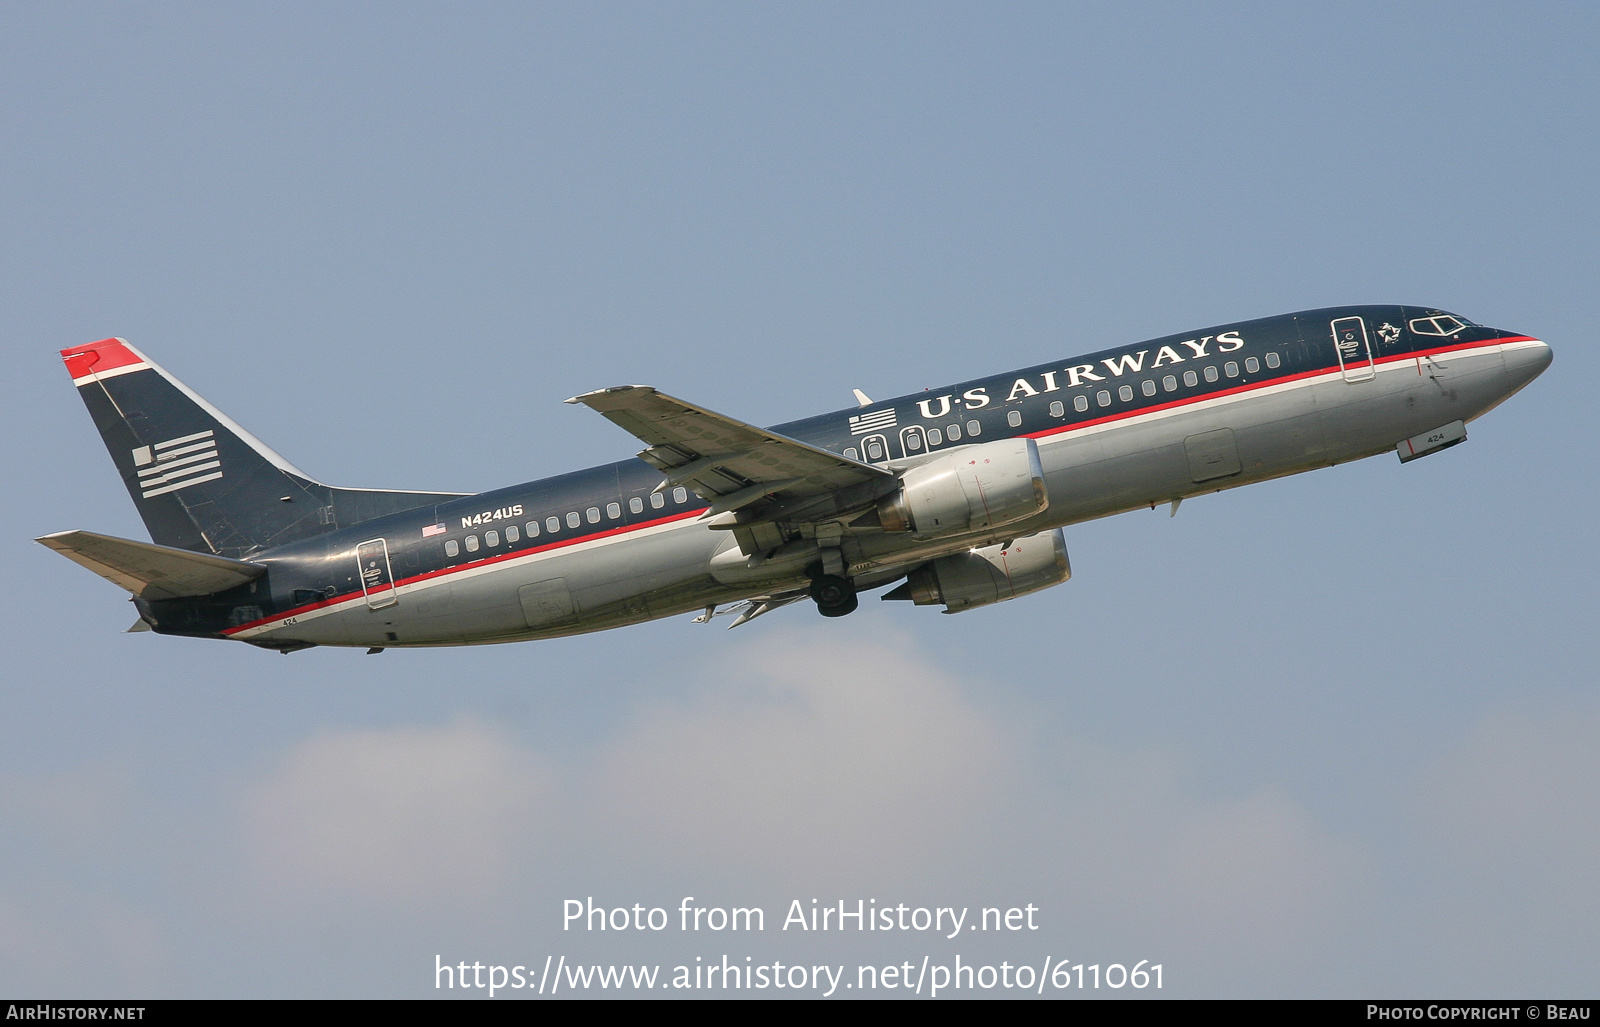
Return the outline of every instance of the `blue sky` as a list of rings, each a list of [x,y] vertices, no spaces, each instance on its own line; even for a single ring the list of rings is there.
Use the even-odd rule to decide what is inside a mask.
[[[1596,467],[1592,405],[1599,18],[1591,5],[280,5],[10,4],[0,11],[0,335],[15,362],[4,406],[8,583],[0,609],[0,993],[40,995],[431,995],[433,956],[512,963],[558,956],[671,963],[728,953],[848,962],[919,955],[1164,963],[1166,995],[1591,994],[1600,935],[1600,706],[1595,695]],[[123,335],[298,465],[333,484],[474,491],[627,456],[635,441],[563,397],[640,381],[758,424],[849,406],[851,388],[888,396],[1202,325],[1355,301],[1431,304],[1551,342],[1556,363],[1535,385],[1473,426],[1469,444],[1403,468],[1387,456],[1067,530],[1075,578],[1057,590],[956,617],[875,601],[840,623],[797,606],[729,633],[676,620],[556,642],[424,652],[308,651],[285,658],[236,645],[121,634],[134,615],[117,590],[30,541],[68,527],[145,537],[55,351]],[[967,946],[902,939],[579,937],[560,931],[561,899],[671,906],[687,894],[778,909],[797,897],[1041,907],[1039,933]]]

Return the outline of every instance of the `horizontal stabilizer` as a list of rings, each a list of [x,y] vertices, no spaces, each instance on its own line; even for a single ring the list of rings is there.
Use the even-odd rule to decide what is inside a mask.
[[[77,530],[46,535],[35,540],[139,597],[150,601],[207,595],[244,585],[265,573],[266,567],[245,561]]]

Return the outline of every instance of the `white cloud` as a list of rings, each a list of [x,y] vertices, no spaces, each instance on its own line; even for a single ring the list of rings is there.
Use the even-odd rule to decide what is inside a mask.
[[[1034,902],[1047,906],[1054,927],[1164,950],[1223,980],[1227,959],[1255,961],[1279,972],[1314,965],[1355,911],[1372,867],[1358,845],[1331,832],[1281,788],[1265,787],[1234,796],[1202,798],[1172,753],[1119,751],[1075,737],[1057,717],[1038,722],[981,704],[982,685],[964,686],[898,640],[840,639],[837,631],[787,633],[735,652],[690,702],[651,707],[604,748],[593,804],[638,851],[696,874],[736,874],[777,898],[804,884],[862,888],[888,884],[954,902]]]
[[[1014,782],[1008,802],[996,810],[993,841],[976,866],[963,868],[974,886],[1032,898],[1073,945],[1074,956],[1091,962],[1130,957],[1166,961],[1188,995],[1238,994],[1227,986],[1244,970],[1259,978],[1257,994],[1280,992],[1318,966],[1361,906],[1362,889],[1371,882],[1371,863],[1359,844],[1330,830],[1281,788],[1266,786],[1226,795],[1202,795],[1183,761],[1161,750],[1128,751],[1058,733],[1030,749],[1025,768],[1029,783]]]
[[[1235,957],[1251,949],[1270,950],[1286,942],[1319,940],[1338,918],[1340,904],[1366,866],[1356,847],[1333,834],[1280,789],[1268,787],[1236,800],[1194,806],[1177,812],[1168,826],[1168,846],[1156,854],[1150,880],[1163,883],[1150,891],[1164,907],[1187,905],[1202,935],[1224,946]]]
[[[444,934],[542,944],[559,940],[556,887],[581,887],[602,902],[634,901],[652,886],[694,894],[723,885],[775,912],[795,894],[874,894],[972,905],[1037,903],[1054,937],[1103,942],[1098,958],[1164,958],[1206,982],[1225,992],[1242,962],[1282,969],[1322,957],[1366,871],[1355,846],[1336,837],[1281,789],[1262,788],[1220,798],[1198,796],[1180,760],[1158,750],[1126,751],[1073,736],[1059,709],[1032,718],[985,700],[987,685],[959,681],[899,640],[842,635],[835,628],[772,633],[732,650],[683,700],[643,703],[621,728],[558,759],[481,722],[322,732],[295,745],[240,794],[244,862],[233,862],[216,828],[195,830],[209,882],[179,882],[178,891],[208,893],[207,907],[229,931],[252,932],[267,924],[283,940],[329,929],[354,932],[348,942],[408,953]],[[786,948],[810,944],[773,937]]]
[[[539,798],[548,790],[549,779],[530,752],[483,724],[464,719],[444,728],[409,728],[322,733],[296,746],[253,792],[246,803],[247,831],[266,886],[278,894],[351,894],[371,899],[412,901],[437,896],[481,895],[493,890],[503,878],[514,850],[526,842]]]
[[[1012,771],[997,723],[972,704],[955,681],[907,652],[904,642],[884,643],[817,631],[796,632],[735,650],[691,702],[650,707],[606,746],[599,759],[594,806],[607,822],[626,824],[625,833],[648,838],[662,855],[712,867],[761,867],[775,875],[813,873],[825,867],[862,871],[894,865],[907,869],[933,846],[956,839],[984,800]]]

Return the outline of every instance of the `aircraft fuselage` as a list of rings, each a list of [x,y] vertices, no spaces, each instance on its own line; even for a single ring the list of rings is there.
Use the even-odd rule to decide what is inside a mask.
[[[1404,440],[1477,418],[1528,383],[1550,363],[1550,349],[1540,340],[1466,323],[1440,311],[1394,305],[1316,310],[1224,325],[1100,351],[775,426],[773,432],[846,457],[898,471],[957,449],[1014,437],[1035,440],[1048,494],[1048,507],[1024,522],[952,537],[923,538],[881,529],[846,530],[835,542],[847,574],[862,590],[893,582],[925,561],[1071,524],[1391,451]],[[638,458],[407,510],[248,555],[268,571],[250,585],[200,598],[140,601],[141,612],[158,632],[235,639],[286,650],[308,645],[391,647],[471,644],[541,638],[598,630],[806,587],[805,560],[749,561],[705,513],[709,504],[682,486],[659,489],[664,473]],[[805,549],[805,529],[782,544]]]

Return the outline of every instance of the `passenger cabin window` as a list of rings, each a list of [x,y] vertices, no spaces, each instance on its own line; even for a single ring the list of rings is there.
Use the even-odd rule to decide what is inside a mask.
[[[1207,382],[1215,382],[1219,379],[1219,374],[1217,369],[1213,364],[1204,368],[1204,376]]]
[[[943,440],[943,436],[941,432],[938,428],[930,428],[928,431],[928,439],[930,447],[942,444]]]
[[[1260,368],[1259,360],[1256,357],[1252,356],[1245,359],[1245,371],[1250,374],[1254,374],[1258,372]]]
[[[962,437],[962,432],[959,424],[952,424],[947,426],[946,433],[951,442],[959,441]]]
[[[1186,387],[1195,387],[1198,383],[1198,376],[1196,372],[1192,370],[1184,371],[1183,380]]]
[[[498,547],[500,540],[499,532],[496,530],[488,530],[485,534],[485,545],[492,548]]]
[[[520,538],[519,528],[514,525],[508,525],[505,530],[505,534],[508,544],[516,543]]]
[[[859,455],[858,450],[854,447],[849,447],[844,450],[844,456],[849,459],[854,460],[859,460]]]
[[[465,548],[468,553],[475,552],[480,548],[479,541],[476,535],[468,535],[465,539]]]
[[[1224,366],[1224,373],[1231,378],[1237,377],[1239,373],[1239,367],[1236,361],[1228,361]]]
[[[610,519],[614,520],[620,518],[621,514],[621,509],[620,504],[613,502],[606,505],[606,516]]]
[[[660,509],[664,507],[666,500],[664,494],[659,492],[655,492],[650,495],[649,500],[650,504],[653,509]]]
[[[1126,384],[1119,387],[1118,394],[1118,398],[1124,402],[1128,402],[1132,400],[1134,394],[1132,386]]]
[[[635,496],[630,498],[629,503],[629,509],[632,514],[641,514],[643,510],[643,500],[639,497]]]
[[[1087,395],[1080,394],[1074,397],[1073,404],[1076,411],[1081,413],[1086,412],[1089,408],[1089,401]]]
[[[902,441],[905,448],[912,453],[922,449],[922,440],[920,436],[917,432],[908,430],[902,437]]]
[[[1152,397],[1156,395],[1157,389],[1154,380],[1147,380],[1142,382],[1140,387],[1143,395],[1147,397]]]
[[[1101,390],[1096,395],[1096,400],[1099,406],[1104,407],[1109,406],[1111,402],[1111,395],[1109,391]]]
[[[981,435],[981,423],[977,420],[970,420],[966,422],[966,431],[968,435],[975,437]]]
[[[458,542],[453,539],[446,541],[444,547],[445,555],[450,558],[458,557],[460,550]]]
[[[1279,368],[1281,361],[1280,355],[1276,352],[1268,352],[1264,357],[1267,368]]]
[[[1061,401],[1053,401],[1050,405],[1048,411],[1050,416],[1055,417],[1060,417],[1064,416],[1064,407]]]
[[[1409,322],[1411,330],[1416,334],[1442,337],[1454,335],[1469,325],[1454,316],[1446,315],[1441,315],[1433,317],[1414,319]]]
[[[1178,386],[1177,378],[1172,375],[1166,375],[1163,379],[1162,384],[1165,391],[1170,392],[1175,391]]]
[[[546,520],[545,524],[548,531],[552,533],[558,532],[560,528],[560,521],[558,517],[554,516],[550,516]]]
[[[539,536],[541,532],[540,523],[535,520],[527,522],[525,526],[527,535],[531,539]]]
[[[1011,410],[1007,416],[1007,422],[1009,426],[1015,428],[1020,426],[1022,422],[1022,413],[1018,410]]]
[[[682,504],[687,502],[687,492],[686,488],[680,486],[673,489],[672,497],[674,504]]]
[[[601,518],[600,509],[597,507],[590,507],[584,512],[589,523],[594,524],[599,523]]]
[[[566,522],[569,527],[574,529],[580,527],[581,521],[579,513],[575,512],[569,512],[566,516]]]

